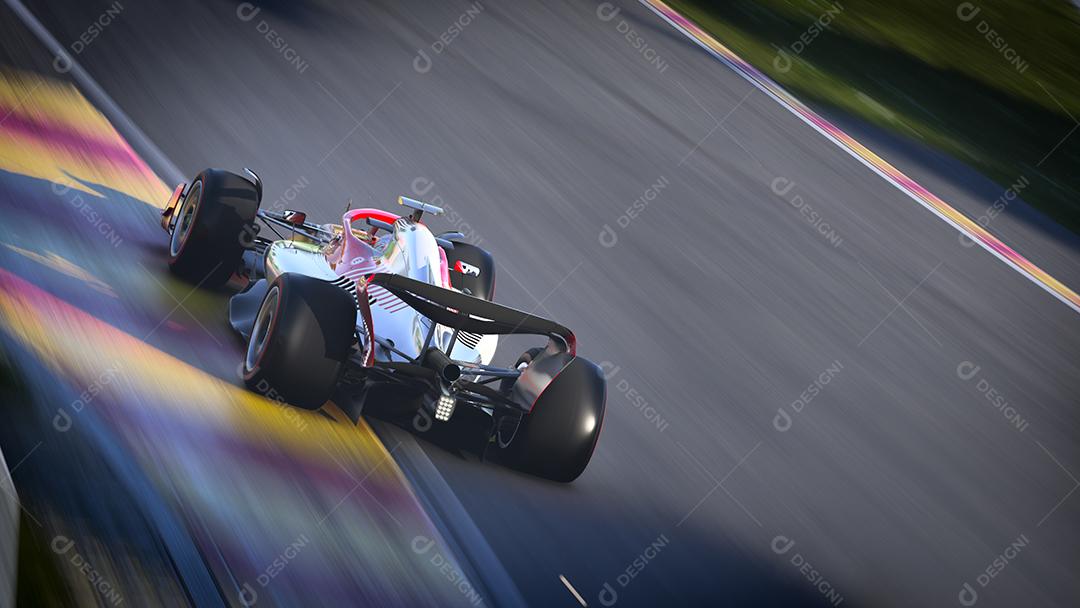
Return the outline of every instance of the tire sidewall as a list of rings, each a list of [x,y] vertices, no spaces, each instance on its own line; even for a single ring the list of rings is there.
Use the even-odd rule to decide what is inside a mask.
[[[223,286],[240,266],[244,249],[242,236],[253,228],[260,200],[257,187],[244,177],[223,170],[207,169],[197,175],[188,190],[189,195],[194,184],[200,184],[199,197],[188,234],[178,248],[176,255],[172,255],[171,235],[168,262],[171,271],[189,282],[213,288]],[[181,215],[173,233],[180,228]],[[178,212],[187,204],[186,197]]]
[[[595,450],[606,410],[606,382],[600,367],[578,356],[570,361],[537,398],[532,410],[523,417],[506,451],[515,467],[532,474],[564,483],[573,481],[585,470]],[[579,431],[591,418],[592,430],[586,433]]]
[[[252,368],[248,369],[246,365],[246,355],[243,372],[244,381],[250,381],[254,379],[258,376],[261,365],[274,344],[271,340],[274,334],[281,312],[281,305],[284,298],[280,283],[276,282],[267,291],[260,306],[258,313],[262,313],[262,308],[266,305],[266,301],[276,290],[277,298],[274,311],[264,341],[264,345],[257,357]],[[254,340],[257,328],[253,327],[251,336],[249,340]]]
[[[242,364],[244,381],[253,391],[276,401],[284,401],[306,409],[317,409],[330,398],[340,379],[354,341],[356,313],[355,302],[344,290],[328,282],[302,275],[287,273],[275,279],[260,306],[260,310],[276,287],[278,292],[275,312],[271,320],[263,348],[251,369]],[[253,327],[249,341],[255,339],[257,327]]]

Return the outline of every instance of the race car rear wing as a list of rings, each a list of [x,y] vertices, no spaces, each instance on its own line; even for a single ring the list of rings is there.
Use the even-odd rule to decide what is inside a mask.
[[[417,311],[437,323],[463,331],[480,334],[525,334],[546,336],[561,344],[564,350],[571,355],[576,355],[576,338],[571,330],[561,324],[505,306],[396,274],[377,273],[370,276],[369,284],[380,285]]]

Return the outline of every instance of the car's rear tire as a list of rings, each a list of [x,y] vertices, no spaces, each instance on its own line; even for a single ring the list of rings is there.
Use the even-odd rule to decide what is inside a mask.
[[[507,446],[500,438],[511,465],[520,470],[542,477],[561,482],[571,482],[581,475],[590,461],[601,430],[606,404],[606,382],[600,367],[583,358],[575,357],[551,381],[536,400],[531,411],[523,416]],[[540,354],[530,351],[521,357],[534,358]]]
[[[285,273],[273,281],[266,293],[251,332],[243,366],[244,380],[250,389],[271,399],[282,400],[305,409],[318,409],[329,399],[340,378],[355,339],[356,305],[351,295],[332,283],[296,273]]]
[[[169,266],[173,273],[189,282],[213,288],[224,285],[240,265],[245,242],[251,242],[260,195],[256,185],[244,177],[223,170],[207,169],[197,175],[188,187],[184,198],[177,207],[175,223],[169,245]]]

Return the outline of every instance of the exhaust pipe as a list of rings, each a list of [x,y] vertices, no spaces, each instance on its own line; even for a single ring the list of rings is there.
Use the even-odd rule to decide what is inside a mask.
[[[452,383],[458,380],[461,376],[461,368],[455,363],[443,352],[436,348],[430,348],[426,354],[423,361],[423,365],[435,371],[438,376],[447,383]]]

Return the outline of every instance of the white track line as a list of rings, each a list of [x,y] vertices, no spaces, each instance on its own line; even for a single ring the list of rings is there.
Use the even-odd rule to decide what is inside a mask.
[[[559,578],[561,581],[583,607],[587,607],[587,603],[583,598],[568,580],[565,576],[560,574]]]
[[[1019,265],[966,228],[944,214],[866,158],[860,155],[852,148],[821,127],[771,90],[766,84],[745,71],[668,17],[648,0],[638,1],[698,46],[703,49],[756,88],[766,94],[780,105],[879,176],[1003,262],[1033,283],[1049,293],[1076,312],[1080,313],[1080,305],[1039,277]],[[1029,264],[1037,271],[1045,274],[1047,278],[1061,286],[1064,291],[1077,297],[1072,290],[1042,270],[1018,253],[1014,251],[1021,260]],[[769,80],[768,84],[792,98],[798,100],[776,82]],[[817,118],[839,130],[812,111],[806,103],[799,102]],[[992,237],[996,241],[1012,251],[1007,245]],[[900,173],[906,178],[917,184],[914,179]],[[950,206],[951,210],[962,216],[958,211]],[[749,65],[753,66],[744,59],[739,59]],[[723,46],[714,36],[714,41]],[[900,172],[890,164],[890,168]]]

